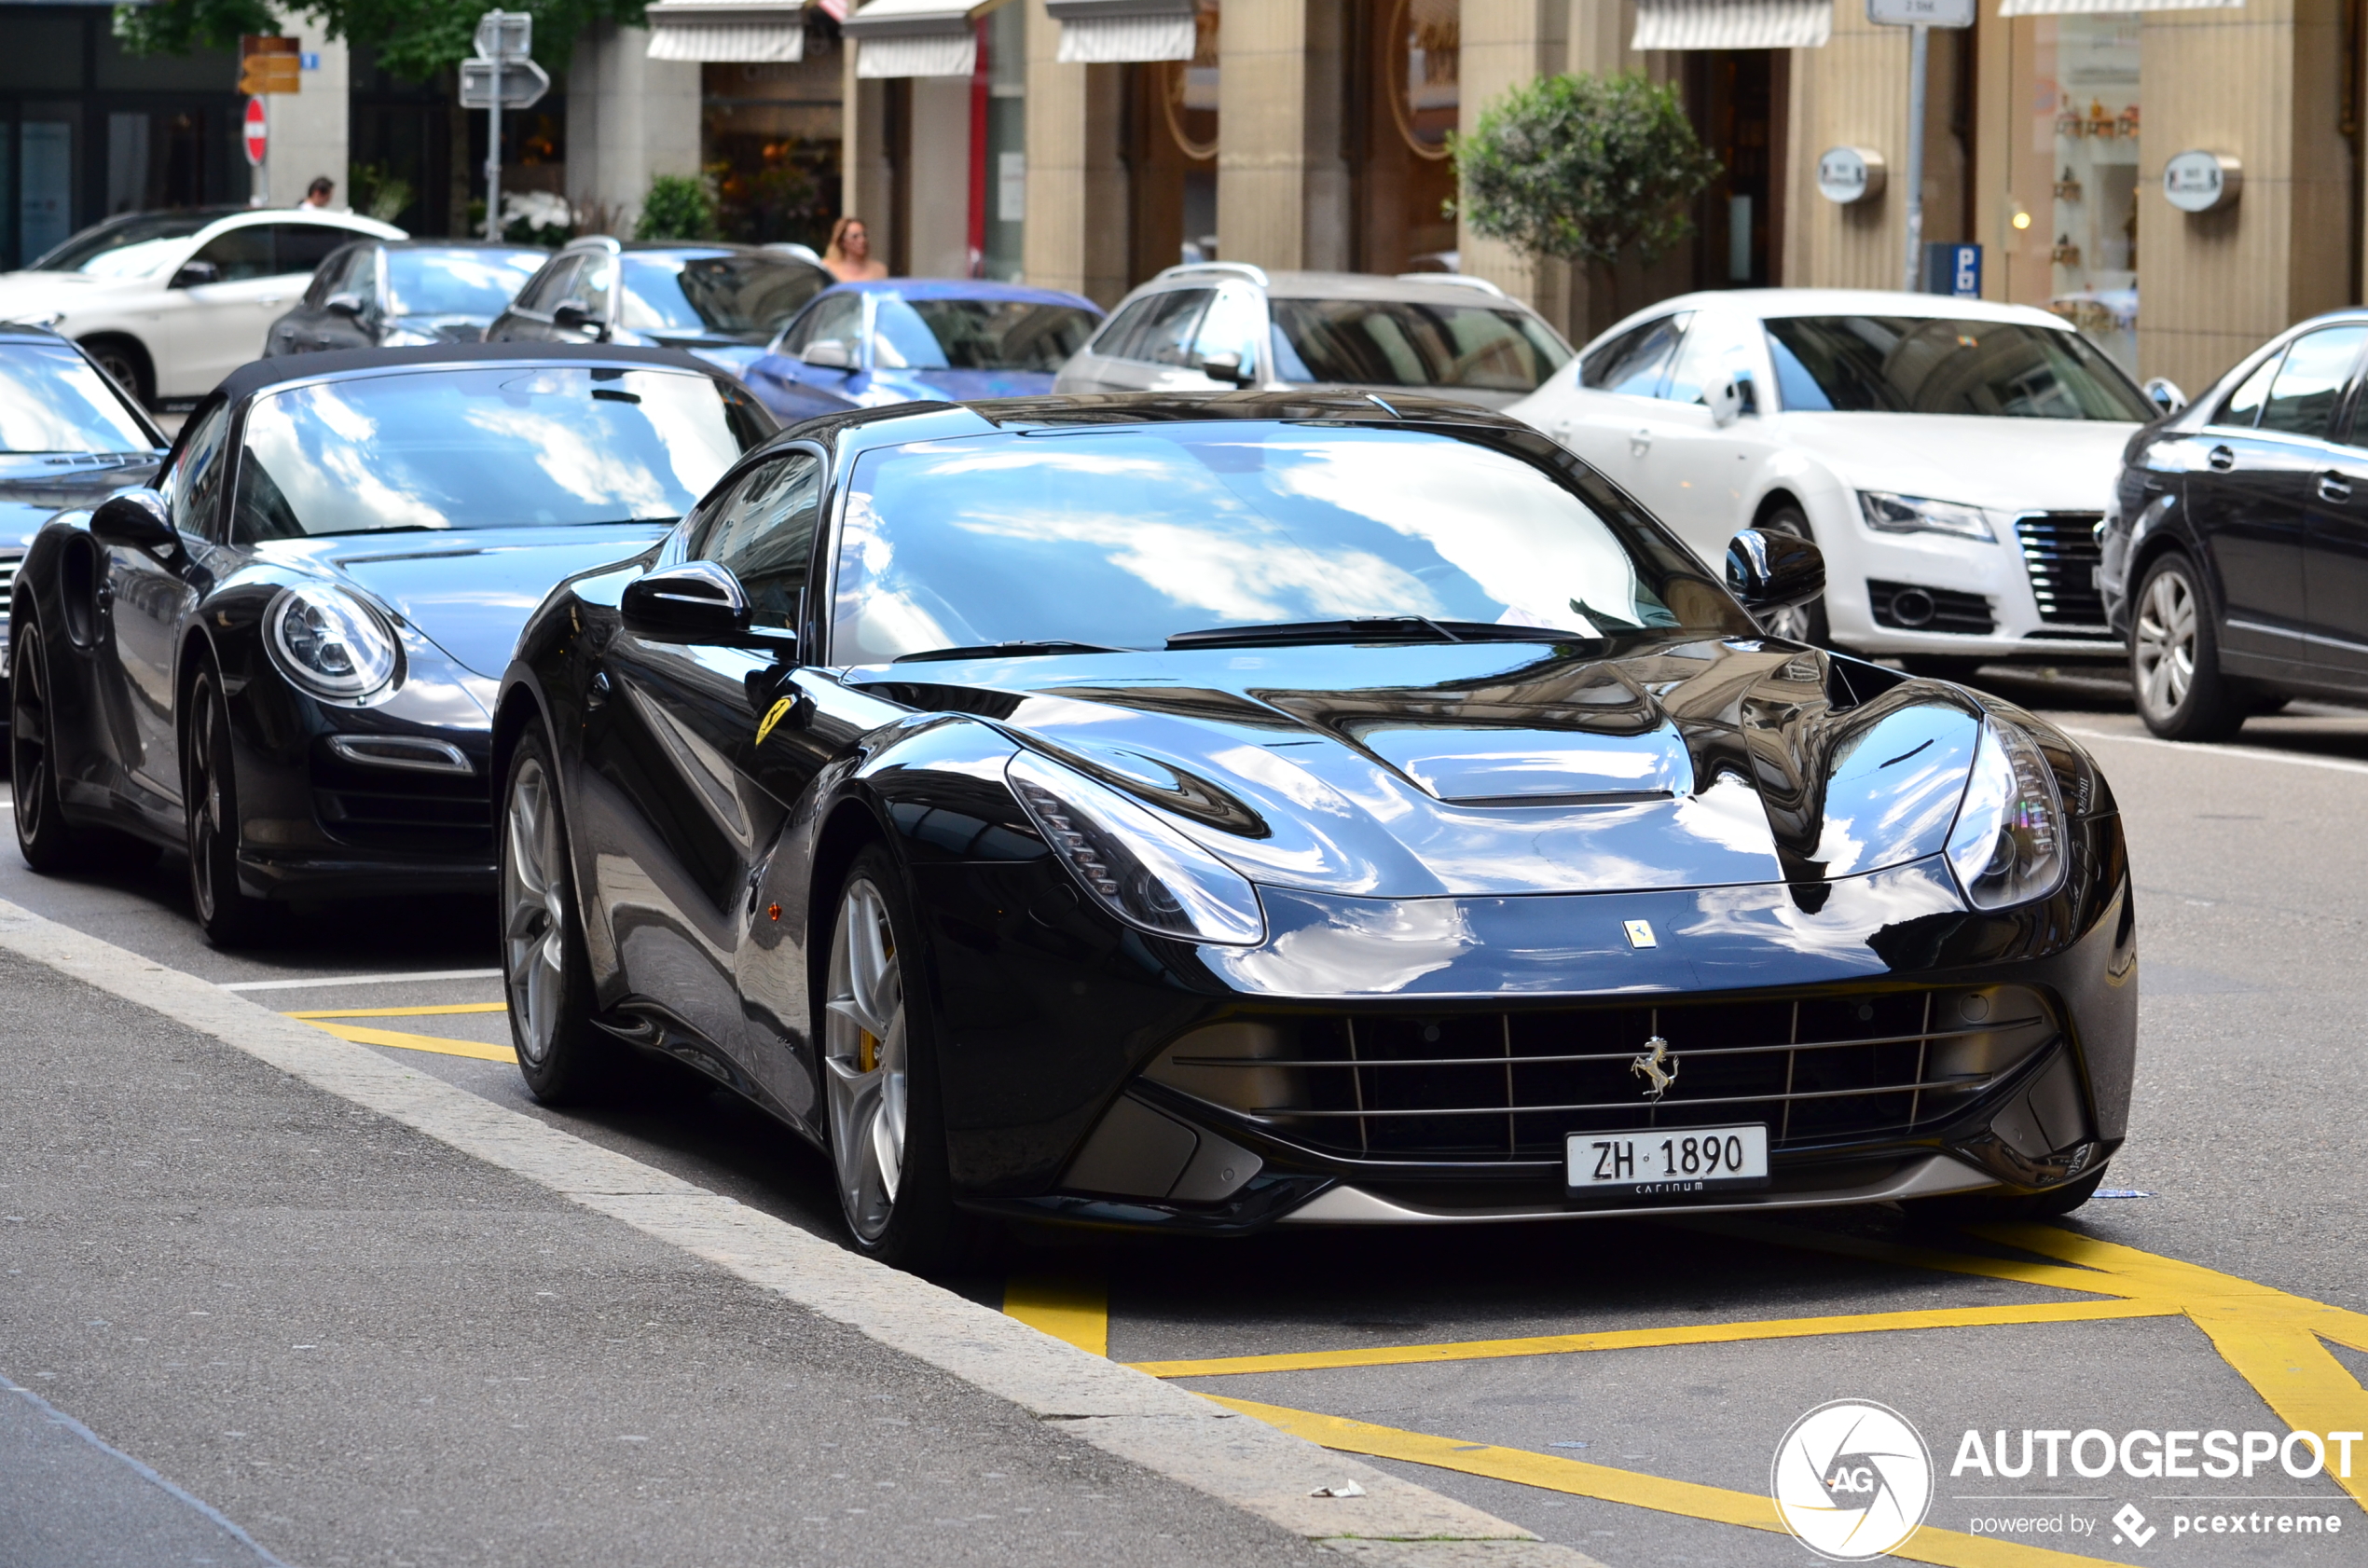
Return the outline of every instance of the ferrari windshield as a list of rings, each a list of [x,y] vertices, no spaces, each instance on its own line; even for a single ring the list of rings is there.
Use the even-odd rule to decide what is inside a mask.
[[[1576,489],[1512,451],[1417,430],[1231,421],[1220,423],[1111,426],[937,441],[871,452],[859,461],[846,508],[835,580],[833,661],[867,664],[935,650],[1033,641],[1151,649],[1186,631],[1379,617],[1513,627],[1582,638],[1684,624],[1745,632],[1740,614],[1678,549],[1632,520],[1613,521]]]
[[[2159,412],[2112,360],[2074,331],[2014,323],[1906,317],[1837,316],[1770,318],[1765,325],[1783,410],[1891,412],[2117,421],[2149,421]]]
[[[0,351],[0,453],[154,453],[156,443],[94,366],[67,346],[13,345]]]
[[[429,370],[321,382],[262,395],[248,408],[232,534],[237,543],[399,530],[480,529],[675,520],[711,487],[739,452],[771,433],[773,424],[744,394],[705,376],[678,371],[519,364],[482,368]]]

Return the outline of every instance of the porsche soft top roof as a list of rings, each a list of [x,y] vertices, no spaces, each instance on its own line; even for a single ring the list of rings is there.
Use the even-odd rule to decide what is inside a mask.
[[[717,367],[681,350],[505,341],[437,345],[402,349],[372,349],[295,354],[253,361],[230,372],[206,399],[241,400],[275,386],[354,372],[444,364],[462,368],[491,363],[579,364],[640,366],[695,371],[716,379],[723,375]]]

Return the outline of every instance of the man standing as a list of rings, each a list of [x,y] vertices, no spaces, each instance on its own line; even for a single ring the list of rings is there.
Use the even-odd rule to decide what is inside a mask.
[[[301,205],[308,208],[329,209],[335,187],[335,182],[325,176],[318,176],[311,182]]]

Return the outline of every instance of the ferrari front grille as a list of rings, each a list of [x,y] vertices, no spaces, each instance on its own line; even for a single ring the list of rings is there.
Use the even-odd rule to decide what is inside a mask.
[[[1773,1149],[1808,1149],[1907,1135],[1948,1122],[2060,1033],[2043,997],[2020,986],[1876,991],[1860,995],[1412,1015],[1371,1013],[1231,1021],[1196,1029],[1161,1054],[1147,1078],[1232,1112],[1290,1142],[1350,1158],[1446,1162],[1559,1160],[1568,1135],[1765,1122]]]
[[[2015,520],[2017,538],[2042,621],[2051,631],[2106,634],[2106,611],[2094,577],[2102,555],[2094,532],[2100,513],[2043,513],[2023,515]]]

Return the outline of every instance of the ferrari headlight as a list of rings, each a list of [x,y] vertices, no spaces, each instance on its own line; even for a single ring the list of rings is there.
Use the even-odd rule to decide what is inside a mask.
[[[1861,491],[1858,498],[1868,527],[1885,532],[1936,532],[1990,543],[1995,537],[1981,508],[1964,504],[1885,492]]]
[[[1161,935],[1219,944],[1253,945],[1264,936],[1263,912],[1250,882],[1125,795],[1029,751],[1021,751],[1007,763],[1007,781],[1055,855],[1097,902],[1126,923]]]
[[[2031,739],[2019,729],[1992,720],[1984,722],[1965,791],[1947,848],[1948,859],[1973,906],[1982,909],[1999,909],[2046,897],[2062,883],[2066,866],[2062,801],[2052,771]]]
[[[266,621],[269,645],[285,673],[304,687],[323,696],[351,700],[370,695],[387,684],[394,673],[397,653],[392,638],[375,615],[351,597],[325,585],[306,584],[285,589],[270,606]]]

